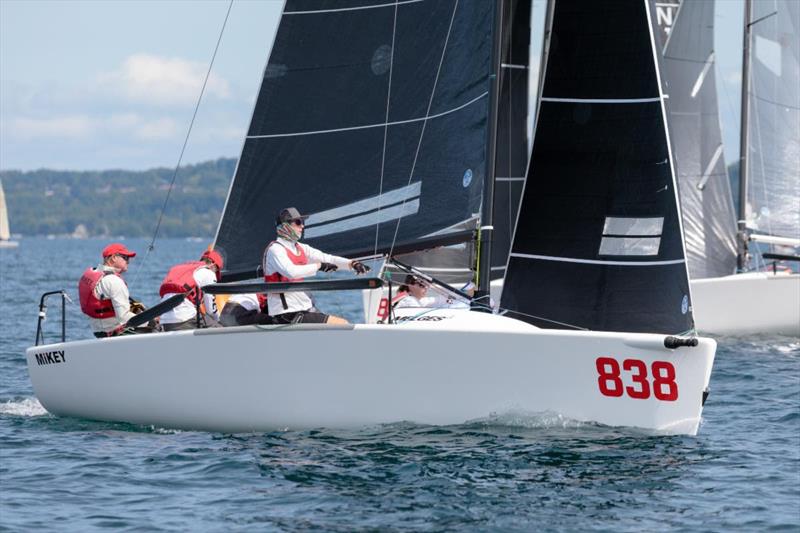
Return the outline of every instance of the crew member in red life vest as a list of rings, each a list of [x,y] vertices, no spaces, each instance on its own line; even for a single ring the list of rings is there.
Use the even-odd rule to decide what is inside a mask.
[[[359,274],[367,273],[371,269],[361,262],[324,253],[310,246],[298,242],[302,237],[306,216],[301,215],[295,207],[289,207],[281,211],[276,218],[277,239],[269,244],[264,252],[263,267],[266,282],[300,281],[305,278],[315,275],[318,271],[329,272],[342,268],[352,270]],[[346,320],[340,317],[319,312],[313,305],[311,297],[306,292],[288,292],[286,293],[269,293],[267,299],[268,310],[275,323],[314,323],[347,324]]]
[[[114,336],[122,333],[124,324],[136,314],[131,309],[131,302],[127,285],[121,276],[127,270],[130,259],[134,257],[136,253],[127,249],[122,243],[112,243],[105,247],[102,252],[103,262],[95,268],[89,268],[83,274],[79,282],[78,289],[81,309],[89,318],[90,324],[95,336],[99,338]]]
[[[163,302],[175,294],[189,292],[186,298],[176,307],[161,316],[161,325],[165,331],[171,331],[187,329],[193,329],[197,327],[197,315],[196,304],[198,297],[201,298],[201,320],[208,325],[214,326],[218,325],[219,315],[214,296],[205,293],[200,290],[204,286],[215,283],[220,280],[223,267],[223,257],[216,251],[210,250],[203,253],[199,261],[192,261],[180,264],[171,268],[162,282],[159,292]]]

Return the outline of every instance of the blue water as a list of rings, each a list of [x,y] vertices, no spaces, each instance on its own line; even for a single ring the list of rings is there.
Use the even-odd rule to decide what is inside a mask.
[[[703,422],[697,437],[652,437],[629,430],[583,424],[553,416],[502,419],[493,425],[477,424],[445,427],[393,424],[352,431],[287,431],[264,434],[226,435],[52,417],[35,401],[23,354],[34,338],[39,294],[64,287],[76,301],[75,283],[85,267],[93,264],[106,241],[23,239],[18,250],[0,250],[0,529],[12,531],[112,529],[158,531],[234,531],[320,529],[328,531],[381,530],[603,530],[626,531],[686,529],[715,531],[780,529],[800,531],[800,339],[785,337],[721,338]],[[170,264],[199,256],[206,243],[164,239],[145,261],[141,252],[127,276],[133,294],[149,304],[157,302],[156,287]],[[91,334],[75,303],[67,309],[68,338],[86,338]],[[353,300],[324,300],[326,309],[356,318],[358,310]],[[58,305],[50,306],[47,324],[48,340],[59,334]],[[145,241],[127,240],[127,246],[144,253]]]

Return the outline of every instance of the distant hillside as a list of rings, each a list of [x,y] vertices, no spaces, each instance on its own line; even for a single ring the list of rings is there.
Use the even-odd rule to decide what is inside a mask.
[[[148,237],[152,235],[169,186],[173,171],[164,167],[141,172],[118,170],[95,172],[80,172],[41,170],[28,172],[4,171],[0,173],[6,195],[12,232],[27,235],[58,235],[73,234],[83,224],[86,236],[109,236]],[[221,158],[215,161],[182,167],[179,173],[165,213],[160,232],[160,237],[211,237],[216,230],[237,160]],[[738,199],[738,161],[728,167],[735,204]]]
[[[111,236],[148,237],[152,235],[165,199],[174,169],[158,168],[140,172],[119,170],[79,172],[73,171],[38,170],[29,172],[1,171],[0,175],[6,196],[12,233],[27,235],[62,235],[76,232],[85,236]],[[221,158],[215,161],[182,167],[179,172],[163,218],[159,237],[214,236],[237,160]]]

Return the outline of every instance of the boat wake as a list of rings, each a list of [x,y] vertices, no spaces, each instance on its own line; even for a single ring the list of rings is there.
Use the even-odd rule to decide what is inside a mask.
[[[537,412],[530,412],[522,410],[511,410],[503,413],[496,413],[484,418],[474,419],[467,422],[466,425],[471,425],[501,427],[510,427],[530,429],[544,429],[553,428],[572,429],[599,425],[592,422],[586,422],[573,419],[564,416],[556,412],[551,411]]]
[[[0,415],[8,415],[24,417],[36,417],[45,415],[49,415],[47,411],[36,398],[26,398],[21,400],[14,400],[0,403]]]

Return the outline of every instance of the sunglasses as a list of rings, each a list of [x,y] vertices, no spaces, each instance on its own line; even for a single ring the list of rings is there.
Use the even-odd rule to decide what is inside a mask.
[[[304,225],[304,221],[301,219],[295,219],[291,221],[293,224],[299,226]]]
[[[129,262],[131,258],[131,256],[120,254],[117,255],[125,261],[125,262]]]

